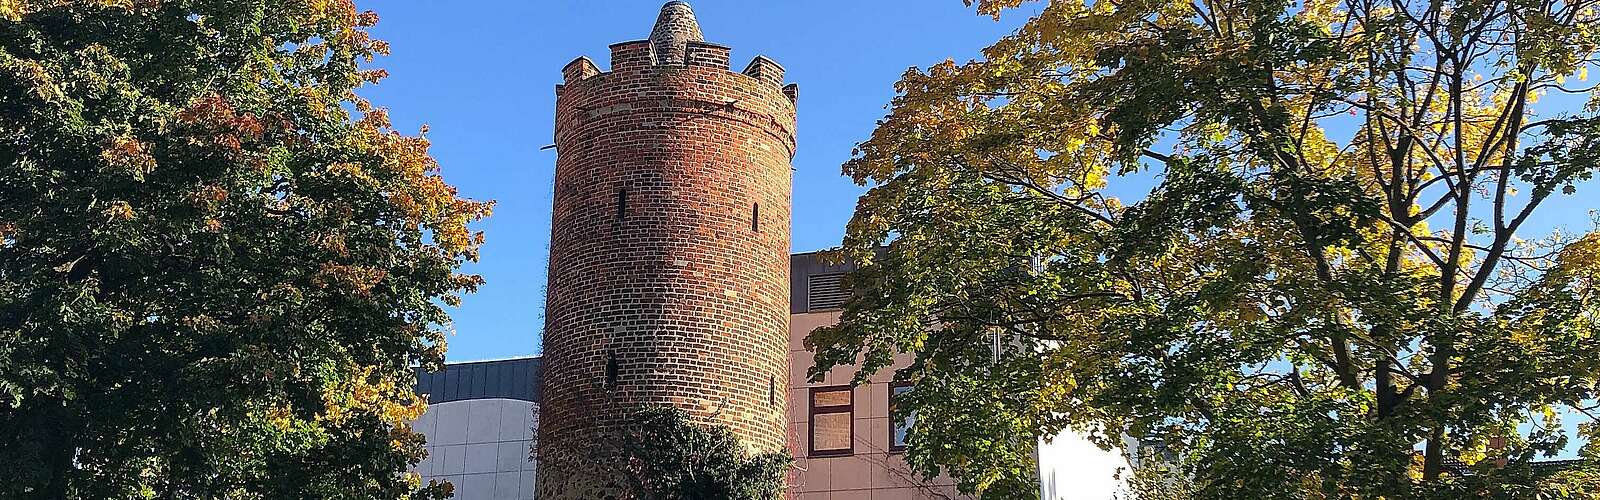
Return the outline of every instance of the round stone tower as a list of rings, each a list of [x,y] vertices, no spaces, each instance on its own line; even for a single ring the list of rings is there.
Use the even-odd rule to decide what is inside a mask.
[[[587,465],[596,438],[623,427],[634,411],[647,406],[676,406],[703,422],[727,425],[754,451],[781,450],[786,444],[791,163],[795,148],[795,85],[783,86],[783,69],[768,58],[756,57],[742,73],[729,71],[729,48],[705,42],[689,5],[676,1],[664,5],[649,39],[611,45],[611,71],[602,72],[587,58],[580,57],[563,68],[564,84],[557,86],[555,133],[557,156],[543,353],[544,366],[538,449],[539,498],[574,498],[573,484],[604,472]]]

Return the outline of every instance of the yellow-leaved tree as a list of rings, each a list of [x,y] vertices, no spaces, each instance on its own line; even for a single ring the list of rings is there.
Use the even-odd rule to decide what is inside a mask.
[[[1600,351],[1595,322],[1600,311],[1600,233],[1532,229],[1578,218],[1540,211],[1554,198],[1579,194],[1600,164],[1600,123],[1587,73],[1600,40],[1596,1],[1584,0],[1176,0],[1051,1],[977,1],[978,12],[998,17],[1021,5],[1037,10],[1019,30],[984,50],[984,59],[906,72],[890,112],[843,170],[872,189],[861,199],[841,253],[861,266],[847,281],[857,292],[839,324],[811,334],[819,375],[835,365],[861,363],[861,377],[889,366],[896,353],[912,353],[916,361],[896,378],[916,385],[895,408],[918,414],[907,459],[921,471],[952,473],[966,491],[1000,499],[1038,496],[1032,453],[1037,439],[1071,427],[1112,446],[1128,436],[1163,444],[1181,464],[1174,476],[1201,498],[1592,498],[1597,484],[1596,406]]]

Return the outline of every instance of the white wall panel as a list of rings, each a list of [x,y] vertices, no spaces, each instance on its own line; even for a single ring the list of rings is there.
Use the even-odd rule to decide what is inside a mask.
[[[1041,496],[1043,500],[1110,500],[1122,491],[1128,471],[1129,464],[1119,449],[1103,450],[1080,434],[1068,430],[1049,440],[1041,440],[1038,448],[1039,470],[1041,482]]]
[[[457,500],[504,500],[533,498],[534,466],[528,459],[534,433],[532,428],[536,420],[537,405],[527,401],[511,399],[469,399],[430,404],[427,410],[412,427],[428,437],[427,447],[429,455],[413,469],[427,480],[446,480],[456,486]]]

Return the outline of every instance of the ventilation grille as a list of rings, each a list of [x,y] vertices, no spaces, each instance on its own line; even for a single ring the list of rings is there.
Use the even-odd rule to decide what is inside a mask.
[[[840,308],[850,297],[850,293],[843,285],[843,272],[833,274],[820,274],[808,276],[808,310],[812,311],[819,310]]]

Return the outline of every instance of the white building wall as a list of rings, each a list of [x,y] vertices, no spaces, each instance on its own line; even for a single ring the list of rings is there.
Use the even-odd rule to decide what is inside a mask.
[[[425,484],[429,479],[446,480],[454,485],[456,500],[505,500],[534,498],[534,464],[529,459],[534,429],[537,424],[537,405],[528,401],[495,398],[462,400],[430,404],[426,412],[413,425],[414,430],[427,436],[427,456],[413,469],[421,474]]]
[[[1125,480],[1130,471],[1128,462],[1120,450],[1103,450],[1078,433],[1067,430],[1052,439],[1041,440],[1038,447],[1038,459],[1041,484],[1041,499],[1046,500],[1110,500],[1123,491]]]

